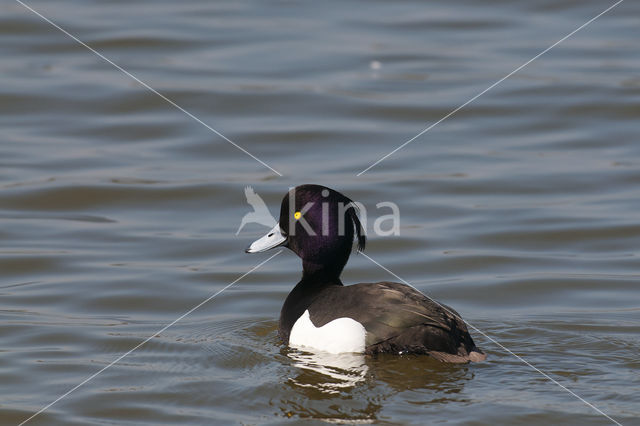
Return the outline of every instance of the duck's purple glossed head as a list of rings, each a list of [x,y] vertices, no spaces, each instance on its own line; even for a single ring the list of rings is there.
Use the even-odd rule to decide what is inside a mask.
[[[352,247],[354,236],[358,238],[358,251],[364,250],[366,239],[364,231],[357,214],[357,207],[351,199],[336,191],[320,185],[307,184],[292,188],[282,200],[279,223],[267,234],[250,245],[245,252],[250,253],[262,252],[278,246],[285,246],[297,254],[303,261],[305,273],[323,272],[332,275],[339,275],[347,261]]]

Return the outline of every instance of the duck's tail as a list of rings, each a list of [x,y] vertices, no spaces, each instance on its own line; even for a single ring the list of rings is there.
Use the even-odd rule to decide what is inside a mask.
[[[480,362],[485,360],[487,357],[487,355],[479,349],[474,347],[474,349],[467,353],[463,353],[453,354],[444,352],[436,351],[428,351],[428,355],[442,362],[457,363]]]
[[[480,362],[486,360],[487,356],[486,354],[479,349],[478,348],[474,348],[468,355],[469,361],[474,362]]]

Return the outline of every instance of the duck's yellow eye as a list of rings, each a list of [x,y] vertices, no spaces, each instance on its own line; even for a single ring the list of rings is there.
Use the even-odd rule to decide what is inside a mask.
[[[294,217],[296,220],[300,219],[301,215],[301,213],[302,212],[298,211],[294,213]]]

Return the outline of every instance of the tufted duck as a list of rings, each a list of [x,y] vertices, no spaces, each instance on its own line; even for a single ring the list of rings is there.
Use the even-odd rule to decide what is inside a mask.
[[[288,247],[302,259],[303,265],[302,279],[289,294],[282,308],[279,324],[279,336],[292,346],[303,346],[335,353],[349,352],[378,353],[408,353],[427,354],[441,361],[459,363],[483,361],[486,356],[474,343],[462,318],[452,309],[429,298],[410,286],[394,282],[362,283],[344,286],[340,279],[340,275],[349,257],[354,237],[357,237],[358,251],[364,250],[366,238],[357,214],[357,208],[350,199],[338,192],[319,185],[303,185],[292,188],[282,201],[279,223],[267,234],[254,242],[246,249],[246,253],[257,253],[279,246]]]

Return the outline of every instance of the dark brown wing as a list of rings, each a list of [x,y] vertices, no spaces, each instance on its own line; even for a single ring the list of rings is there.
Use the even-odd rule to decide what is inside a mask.
[[[312,323],[319,327],[338,317],[349,317],[361,323],[367,331],[366,340],[366,352],[371,354],[381,352],[404,353],[423,353],[448,362],[458,362],[479,361],[486,357],[475,345],[462,318],[453,309],[432,300],[410,286],[392,282],[358,284],[344,287],[332,287],[322,292],[309,308]]]

